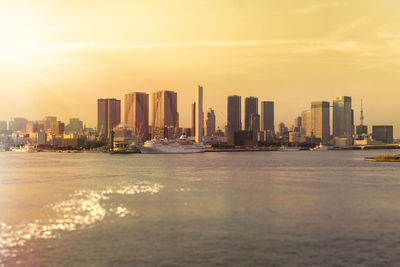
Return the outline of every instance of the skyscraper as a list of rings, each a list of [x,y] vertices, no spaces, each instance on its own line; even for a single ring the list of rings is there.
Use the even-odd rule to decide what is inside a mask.
[[[172,138],[173,133],[168,130],[175,132],[179,126],[179,115],[177,111],[177,93],[172,91],[165,91],[159,91],[152,94],[152,110],[153,108],[152,117],[152,136],[158,138],[162,138],[166,137],[168,138]]]
[[[113,127],[117,126],[121,121],[121,101],[116,99],[98,99],[98,112],[97,129],[99,133],[100,134],[104,136],[108,136]]]
[[[139,92],[133,92],[131,93],[125,94],[124,98],[125,106],[124,112],[125,118],[125,122],[129,128],[133,128],[136,136],[142,139],[146,139],[148,135],[149,115],[149,95],[145,93]]]
[[[323,143],[327,143],[329,141],[330,137],[330,116],[329,109],[330,107],[329,102],[321,101],[319,102],[312,102],[311,105],[311,123],[313,135],[318,138],[320,138]]]
[[[273,135],[274,131],[274,102],[272,101],[262,101],[261,104],[261,130],[264,131],[270,131]]]
[[[336,98],[333,102],[333,137],[345,137],[350,138],[353,133],[353,118],[351,104],[351,97],[347,96],[341,96]]]
[[[178,114],[177,109],[177,94],[176,92],[164,90],[165,91],[159,91],[152,94],[153,100],[152,99],[153,104],[152,125],[154,127],[175,127],[179,126]]]
[[[311,110],[306,110],[301,113],[301,121],[302,119],[301,129],[300,131],[301,135],[306,136],[311,136],[312,127],[311,124]]]
[[[206,136],[211,136],[215,134],[216,128],[216,119],[215,114],[213,109],[209,108],[207,111],[205,118],[205,124],[204,122],[205,128],[204,132]]]
[[[241,130],[241,97],[236,95],[232,96],[228,96],[227,115],[227,131],[228,143],[232,144],[233,143],[234,133]]]
[[[202,86],[198,86],[196,92],[196,128],[195,141],[197,142],[202,142],[203,132],[203,88]]]
[[[256,97],[246,97],[245,100],[245,129],[243,129],[247,131],[252,129],[249,128],[250,124],[250,115],[253,114],[258,114],[258,98]]]

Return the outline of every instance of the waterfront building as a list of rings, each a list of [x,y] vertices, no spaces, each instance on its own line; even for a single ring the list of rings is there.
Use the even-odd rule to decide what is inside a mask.
[[[351,105],[352,105],[351,101],[351,97],[347,96],[341,96],[336,98],[333,102],[333,137],[342,137],[351,138],[353,131],[354,126],[353,125],[353,113]]]
[[[177,92],[162,90],[164,91],[159,91],[152,94],[152,138],[174,138],[178,135],[179,123],[179,115],[177,111]]]
[[[193,103],[192,103],[191,107],[192,115],[191,113],[192,117],[192,121],[191,134],[190,136],[195,136],[196,124],[196,102],[195,102]]]
[[[258,114],[258,98],[256,97],[246,97],[245,100],[245,127],[244,129],[248,131],[250,128],[251,119],[250,118],[251,114]],[[258,128],[257,131],[259,130]]]
[[[121,120],[121,101],[116,99],[98,99],[97,130],[100,135],[108,137],[112,129],[116,126],[120,124]]]
[[[196,129],[195,140],[196,142],[200,142],[202,141],[203,133],[203,121],[204,123],[203,116],[203,88],[202,86],[198,86],[196,90]]]
[[[215,134],[216,128],[216,117],[213,109],[209,108],[207,111],[205,118],[205,123],[204,121],[205,128],[204,130],[205,136],[212,136]]]
[[[301,113],[301,122],[302,120],[301,128],[300,132],[302,136],[312,137],[311,136],[312,129],[311,120],[311,110],[306,110]]]
[[[325,143],[329,142],[330,136],[330,107],[329,102],[321,101],[317,102],[312,102],[311,105],[311,125],[313,134],[316,138],[320,138],[323,143]]]
[[[149,96],[147,93],[139,92],[133,92],[124,95],[124,106],[125,104],[124,110],[125,122],[128,127],[134,130],[135,136],[143,140],[147,139],[148,134],[149,116]]]
[[[380,141],[384,143],[393,143],[393,126],[384,125],[386,126],[379,125],[381,126],[372,126],[372,136],[373,140],[378,141]]]
[[[241,96],[235,95],[231,96],[228,96],[227,113],[227,134],[228,142],[229,144],[233,144],[234,140],[234,133],[238,131],[241,131],[242,126],[241,123]]]
[[[261,104],[261,127],[261,131],[270,131],[272,135],[273,133],[274,135],[274,102],[272,101],[262,101]]]

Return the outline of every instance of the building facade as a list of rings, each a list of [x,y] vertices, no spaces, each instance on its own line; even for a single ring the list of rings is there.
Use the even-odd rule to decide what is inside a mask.
[[[261,131],[270,131],[273,135],[275,131],[274,126],[274,102],[272,101],[262,101],[261,104],[261,119],[260,117],[261,122],[260,123]]]
[[[328,143],[330,139],[330,106],[329,102],[321,101],[319,102],[312,102],[311,105],[311,121],[313,136],[317,137],[315,138],[320,138],[323,143]]]
[[[389,126],[385,125],[387,126],[372,126],[372,136],[373,140],[378,141],[380,141],[384,143],[393,143],[393,126]]]
[[[347,96],[341,96],[336,98],[333,102],[333,137],[343,137],[350,138],[353,134],[353,119],[352,102],[351,97]]]
[[[177,111],[177,93],[172,91],[159,91],[152,94],[152,138],[173,138],[171,132],[175,132],[174,136],[178,135],[177,130],[179,127],[179,115]]]
[[[108,137],[110,133],[113,128],[120,124],[121,120],[121,101],[116,99],[98,99],[98,106],[97,127],[98,133],[103,136]]]
[[[228,143],[232,144],[234,139],[234,133],[240,131],[242,127],[241,122],[241,97],[236,95],[232,96],[228,96],[227,115],[227,131]]]
[[[204,130],[205,136],[212,136],[215,134],[216,130],[216,117],[213,109],[209,108],[207,111],[205,118],[205,123],[204,121],[205,128]]]
[[[146,140],[148,136],[149,116],[149,95],[145,93],[141,92],[134,92],[125,94],[124,99],[124,115],[126,126],[134,130],[134,136],[142,140]]]
[[[245,118],[244,116],[245,122],[245,127],[244,129],[248,131],[249,129],[250,131],[250,125],[251,121],[250,118],[251,114],[258,114],[258,98],[256,97],[246,97],[245,100]]]

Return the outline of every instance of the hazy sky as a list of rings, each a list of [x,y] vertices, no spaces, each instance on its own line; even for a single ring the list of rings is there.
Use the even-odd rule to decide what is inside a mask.
[[[0,0],[0,120],[8,120],[12,117],[25,117],[31,120],[41,119],[44,115],[56,115],[65,122],[71,117],[80,117],[89,127],[96,124],[96,98],[114,97],[123,100],[123,94],[132,91],[152,92],[163,89],[177,91],[181,126],[190,126],[190,106],[195,96],[195,87],[199,84],[203,85],[205,94],[204,109],[211,107],[216,110],[217,126],[225,125],[227,95],[239,94],[243,97],[256,96],[261,100],[275,100],[276,125],[281,121],[291,125],[295,117],[310,106],[311,101],[331,100],[340,95],[352,95],[355,114],[355,123],[359,123],[360,98],[364,100],[365,120],[367,124],[394,124],[397,137],[400,129],[399,87],[400,83],[400,0],[350,0],[346,1],[302,0],[174,0],[118,1],[44,0],[36,1]]]

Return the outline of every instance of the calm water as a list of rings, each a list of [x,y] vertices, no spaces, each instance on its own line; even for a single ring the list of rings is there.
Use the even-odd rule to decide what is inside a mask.
[[[139,155],[32,153],[0,153],[0,265],[73,266],[81,265],[104,266],[118,265],[133,266],[269,266],[297,266],[326,265],[353,266],[400,265],[400,163],[363,162],[361,157],[390,153],[390,151],[328,151],[324,152],[287,152],[211,153],[187,155]]]

